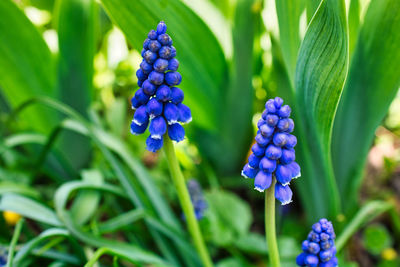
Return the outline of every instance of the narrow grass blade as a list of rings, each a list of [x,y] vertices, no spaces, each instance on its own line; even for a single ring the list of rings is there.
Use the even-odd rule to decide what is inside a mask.
[[[50,225],[60,227],[58,226],[63,226],[62,222],[58,218],[54,212],[50,209],[42,204],[36,201],[20,195],[14,194],[5,194],[1,197],[0,204],[0,211],[12,211],[21,215],[25,217],[45,223]]]
[[[350,222],[346,226],[342,232],[341,232],[336,241],[336,245],[337,251],[340,251],[351,236],[353,236],[356,232],[358,230],[364,225],[368,222],[372,220],[376,217],[392,208],[394,206],[388,202],[380,201],[371,201],[363,206],[356,214]]]
[[[27,257],[31,254],[33,250],[37,247],[44,241],[45,241],[56,238],[57,237],[61,237],[70,238],[70,234],[69,233],[66,229],[58,228],[51,228],[46,230],[36,237],[31,240],[27,243],[23,245],[16,255],[15,258],[14,262],[14,266],[20,266],[20,263]],[[75,251],[81,259],[81,261],[84,257],[83,251],[80,249],[79,251]],[[79,243],[75,243],[73,248],[82,248],[77,244]],[[41,252],[44,253],[44,251]]]

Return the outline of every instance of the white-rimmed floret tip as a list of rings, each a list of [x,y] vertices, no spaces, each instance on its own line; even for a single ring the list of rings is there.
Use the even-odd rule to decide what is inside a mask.
[[[300,167],[295,161],[295,152],[294,148],[297,144],[297,140],[295,136],[291,134],[294,128],[294,123],[290,116],[291,110],[288,105],[283,105],[283,100],[278,97],[268,100],[265,104],[265,109],[262,113],[261,119],[257,123],[258,130],[255,138],[255,142],[251,148],[251,153],[248,159],[248,163],[244,167],[241,174],[246,178],[255,178],[254,183],[255,189],[262,192],[270,186],[273,179],[276,179],[275,196],[284,206],[292,201],[292,192],[289,186],[291,180],[300,176]]]
[[[192,119],[190,108],[183,104],[184,94],[182,90],[176,86],[182,82],[182,77],[178,70],[179,66],[179,62],[176,58],[176,51],[171,38],[166,32],[167,28],[165,22],[161,21],[155,30],[151,30],[143,43],[143,49],[141,52],[142,60],[136,73],[137,83],[140,88],[136,91],[134,96],[131,100],[131,107],[135,112],[131,128],[131,133],[135,135],[144,133],[149,126],[150,135],[146,142],[148,150],[154,152],[160,149],[163,144],[160,140],[163,140],[168,128],[168,134],[169,138],[177,142],[184,140],[185,136],[185,130],[180,123],[189,123]]]

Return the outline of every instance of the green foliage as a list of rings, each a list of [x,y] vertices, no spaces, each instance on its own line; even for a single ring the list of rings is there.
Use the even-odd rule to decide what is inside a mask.
[[[371,253],[375,255],[379,255],[384,249],[389,248],[392,244],[393,241],[389,233],[386,228],[382,225],[376,224],[374,224],[369,226],[364,230],[363,237],[363,244],[366,249]]]
[[[400,3],[396,1],[384,0],[386,1],[372,0],[364,19],[364,24],[360,26],[360,30],[344,91],[335,122],[332,144],[332,151],[335,174],[344,203],[350,203],[345,206],[347,210],[355,207],[356,197],[361,181],[367,153],[373,139],[375,130],[387,112],[388,108],[400,85],[400,77],[399,73],[400,65],[400,54],[397,47],[400,42],[400,34],[398,30],[400,26]]]
[[[130,43],[140,51],[142,46],[142,43],[149,30],[149,26],[154,28],[160,20],[164,20],[170,29],[174,29],[171,33],[171,37],[178,52],[180,64],[179,70],[184,78],[181,86],[185,92],[185,102],[192,110],[195,124],[210,130],[215,130],[217,126],[217,117],[220,113],[219,106],[214,104],[222,102],[222,92],[219,88],[225,80],[226,70],[226,64],[224,60],[224,55],[215,37],[203,22],[188,8],[178,0],[173,0],[166,4],[156,1],[133,1],[111,0],[102,0],[103,4],[113,21],[122,29]],[[184,25],[191,25],[189,31]]]
[[[47,207],[40,203],[29,198],[14,194],[6,194],[2,196],[0,204],[0,210],[4,211],[8,210],[22,215],[25,217],[38,221],[45,223],[52,226],[61,226],[62,224],[53,211]]]
[[[309,203],[309,209],[314,210],[314,220],[328,214],[332,215],[338,212],[340,199],[331,164],[330,149],[332,125],[336,110],[343,87],[347,72],[348,56],[348,40],[346,16],[344,1],[328,1],[322,1],[309,25],[300,49],[296,70],[295,83],[297,101],[298,105],[296,119],[301,125],[298,131],[298,137],[301,151],[300,160],[303,171],[303,181],[299,185],[303,198],[307,198],[303,203]],[[325,192],[316,188],[325,188]],[[311,201],[310,195],[305,192],[311,193]],[[335,43],[330,41],[335,39]]]
[[[222,191],[213,191],[205,195],[209,207],[208,208],[206,216],[209,222],[209,230],[212,241],[218,245],[225,246],[233,244],[238,238],[248,234],[250,225],[252,221],[252,217],[250,209],[247,203],[231,193]],[[242,220],[236,220],[239,216]]]
[[[93,61],[95,53],[96,38],[97,6],[94,0],[56,0],[55,21],[58,34],[58,45],[59,49],[57,66],[58,70],[58,98],[82,114],[87,114],[87,110],[91,102],[93,93]],[[73,133],[64,133],[61,145],[61,151],[77,170],[86,163],[90,154],[90,145],[87,139]],[[77,156],[78,149],[80,152]]]
[[[376,129],[382,121],[400,85],[400,14],[400,3],[396,0],[371,0],[366,13],[366,1],[351,0],[346,11],[343,0],[274,1],[278,25],[261,24],[272,19],[267,11],[270,3],[260,0],[214,1],[94,0],[21,1],[1,0],[0,9],[0,211],[13,211],[28,219],[20,221],[15,230],[0,217],[0,243],[10,244],[10,266],[121,266],[130,263],[140,266],[202,266],[189,239],[163,157],[144,153],[144,138],[129,136],[129,99],[134,91],[134,73],[140,62],[139,55],[146,33],[161,20],[165,20],[178,52],[186,103],[193,111],[193,121],[187,128],[189,141],[179,147],[186,178],[197,177],[204,186],[208,209],[200,224],[206,233],[213,259],[220,259],[216,266],[260,266],[268,255],[262,223],[261,200],[242,180],[237,180],[254,135],[253,114],[261,112],[267,96],[279,95],[292,106],[298,142],[296,153],[302,169],[302,177],[294,183],[295,195],[301,202],[291,216],[285,216],[286,209],[280,209],[284,226],[276,225],[283,235],[278,241],[283,266],[293,266],[305,225],[300,216],[310,223],[324,216],[329,216],[337,227],[337,250],[342,252],[350,237],[380,214],[390,210],[394,226],[398,225],[398,215],[392,205],[382,200],[369,201],[362,207],[358,206],[358,190],[362,181],[365,162]],[[371,225],[364,232],[363,245],[372,254],[378,254],[399,242],[382,225]],[[127,40],[113,40],[124,48],[120,55],[111,55],[110,30],[117,31],[120,27]],[[47,34],[57,34],[58,51],[51,46]],[[396,266],[399,259],[380,261],[380,266]],[[346,253],[340,253],[340,266],[355,266],[345,260]],[[48,18],[44,24],[35,23],[35,13]],[[304,40],[302,20],[305,11],[308,19]],[[212,190],[208,190],[207,181],[212,181]]]
[[[45,96],[56,97],[54,61],[47,46],[37,30],[19,8],[10,0],[0,1],[0,30],[1,34],[0,45],[0,83],[2,88],[6,89],[2,93],[10,105],[14,108],[25,100],[38,96]],[[23,125],[38,130],[48,132],[48,127],[56,122],[55,114],[50,112],[42,107],[36,107],[29,112],[24,113]]]

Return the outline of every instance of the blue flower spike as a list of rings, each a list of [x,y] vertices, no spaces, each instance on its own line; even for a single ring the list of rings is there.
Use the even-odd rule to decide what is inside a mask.
[[[139,88],[131,100],[132,107],[135,111],[131,125],[131,133],[135,135],[143,134],[149,126],[150,136],[146,139],[147,149],[152,152],[155,152],[162,148],[164,135],[168,133],[169,138],[177,142],[184,140],[185,135],[185,131],[181,124],[190,122],[192,119],[190,108],[183,104],[184,94],[182,90],[177,87],[182,81],[182,75],[178,72],[179,62],[176,58],[176,50],[172,45],[172,38],[166,33],[167,27],[163,20],[157,25],[156,30],[151,30],[143,44],[143,49],[141,53],[143,59],[136,73]]]
[[[303,252],[296,257],[296,262],[298,266],[316,267],[334,267],[338,266],[338,261],[336,257],[336,249],[334,241],[336,236],[335,235],[332,223],[326,219],[323,218],[313,225],[307,239],[303,241],[302,246]]]
[[[287,105],[283,105],[283,99],[278,97],[267,101],[261,118],[257,124],[258,129],[254,144],[251,149],[252,152],[248,159],[248,163],[244,167],[241,174],[246,178],[255,178],[254,182],[255,190],[262,192],[271,186],[273,179],[276,179],[275,190],[275,198],[285,205],[292,202],[292,192],[289,186],[291,180],[300,176],[300,167],[295,161],[295,152],[294,148],[297,143],[297,138],[290,133],[294,130],[294,121],[289,117],[292,109]]]
[[[208,206],[203,194],[201,186],[195,179],[191,179],[187,181],[187,186],[193,206],[196,218],[198,220],[202,219],[204,217],[204,213]]]

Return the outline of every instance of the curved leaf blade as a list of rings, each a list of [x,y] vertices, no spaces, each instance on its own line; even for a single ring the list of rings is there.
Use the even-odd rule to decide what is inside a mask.
[[[301,123],[301,127],[298,127],[299,144],[301,148],[300,161],[303,171],[303,181],[299,185],[305,205],[314,217],[333,215],[338,212],[340,199],[331,164],[330,151],[332,124],[347,73],[348,61],[348,38],[346,14],[344,0],[322,0],[311,21],[300,49],[296,70],[295,83],[298,106],[296,112],[297,121]],[[313,200],[310,200],[310,190]]]
[[[289,78],[292,85],[294,82],[294,78],[297,59],[298,51],[301,43],[299,30],[300,18],[302,12],[304,8],[304,2],[300,0],[275,0],[276,9],[279,25],[279,33],[281,46],[282,50],[282,54],[286,67]]]
[[[58,44],[59,48],[58,61],[58,94],[60,100],[69,105],[81,114],[86,115],[92,98],[93,90],[93,65],[95,50],[95,34],[97,14],[97,5],[94,0],[58,0],[56,3],[56,25],[58,33]],[[70,163],[77,169],[86,163],[90,156],[90,143],[88,139],[73,133],[65,133],[61,141],[61,152]]]
[[[362,172],[368,151],[373,139],[375,130],[378,126],[387,112],[388,108],[400,85],[400,54],[399,50],[400,42],[400,2],[395,0],[372,0],[360,31],[357,44],[355,48],[348,77],[334,126],[332,150],[334,168],[343,200],[355,204],[355,197],[362,178]],[[348,204],[348,208],[355,206]]]
[[[10,0],[0,1],[0,73],[0,84],[3,94],[9,103],[14,107],[26,100],[35,96],[55,96],[55,75],[52,57],[49,49],[37,30],[20,9]],[[42,107],[34,107],[33,109],[23,114],[24,118],[24,125],[29,125],[29,127],[47,132],[50,124],[55,122],[55,114]]]
[[[0,201],[0,210],[5,211],[7,210],[15,212],[25,217],[45,223],[50,225],[59,227],[64,225],[60,221],[56,215],[52,210],[40,203],[36,201],[20,195],[12,194],[4,194]]]

